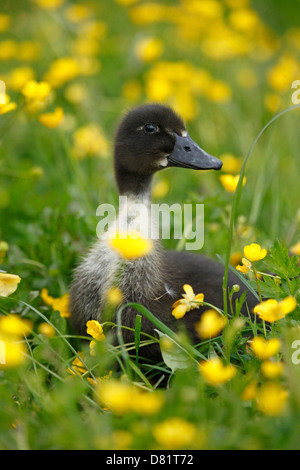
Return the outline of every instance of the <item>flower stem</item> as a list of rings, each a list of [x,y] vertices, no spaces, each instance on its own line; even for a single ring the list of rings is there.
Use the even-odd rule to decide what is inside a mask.
[[[262,297],[260,288],[259,283],[258,274],[254,265],[254,262],[252,265],[253,270],[253,274],[254,274],[257,286],[258,293],[261,304],[262,302]],[[266,338],[266,329],[265,320],[263,320],[264,337],[265,336]]]
[[[253,274],[254,274],[257,286],[258,293],[260,301],[261,303],[262,301],[262,297],[260,288],[259,283],[258,274],[254,265],[255,264],[252,264],[253,270]]]

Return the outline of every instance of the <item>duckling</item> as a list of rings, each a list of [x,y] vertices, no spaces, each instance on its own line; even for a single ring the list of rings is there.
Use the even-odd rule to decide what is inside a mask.
[[[119,272],[122,262],[122,272],[119,281],[124,303],[137,302],[148,308],[153,314],[170,328],[175,331],[183,325],[194,344],[199,342],[194,326],[207,306],[192,310],[178,321],[171,314],[174,302],[182,297],[184,283],[193,287],[195,293],[203,293],[205,301],[219,308],[223,308],[223,285],[224,268],[221,264],[202,255],[186,252],[163,250],[159,236],[153,236],[153,249],[147,256],[125,261],[107,244],[107,234],[104,234],[94,245],[83,260],[75,270],[70,290],[70,302],[69,306],[73,327],[80,334],[86,335],[86,322],[93,319],[102,322],[107,293]],[[151,204],[151,186],[153,175],[158,171],[171,167],[202,170],[221,170],[222,162],[204,151],[191,139],[182,120],[171,108],[157,104],[146,104],[138,107],[128,112],[121,121],[115,137],[114,156],[114,172],[120,196],[126,196],[127,209],[125,214],[121,203],[119,209],[118,220],[130,226],[130,205],[140,203],[149,208]],[[134,329],[137,311],[129,306],[122,313],[122,325]],[[162,358],[158,344],[154,344],[143,348],[143,355],[157,361]],[[142,331],[153,335],[154,326],[147,318],[142,317]],[[125,343],[133,341],[133,335],[130,330],[122,328],[123,339]],[[247,302],[250,309],[257,303],[255,297],[247,291]],[[239,283],[238,278],[229,271],[228,287]],[[156,235],[159,230],[155,225],[152,229]],[[241,285],[240,294],[246,289]],[[143,233],[143,219],[140,225]]]

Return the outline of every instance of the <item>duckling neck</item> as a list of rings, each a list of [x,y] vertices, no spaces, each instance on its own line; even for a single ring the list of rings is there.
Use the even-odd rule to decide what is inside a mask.
[[[129,195],[138,199],[143,195],[148,195],[150,201],[151,186],[153,176],[152,174],[146,175],[136,173],[132,173],[126,170],[127,169],[122,169],[122,171],[118,170],[116,172],[116,179],[120,195]]]

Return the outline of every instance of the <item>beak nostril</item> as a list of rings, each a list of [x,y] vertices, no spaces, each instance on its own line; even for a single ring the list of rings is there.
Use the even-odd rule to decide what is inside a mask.
[[[184,150],[188,152],[192,151],[190,150],[192,149],[188,146],[184,146]]]

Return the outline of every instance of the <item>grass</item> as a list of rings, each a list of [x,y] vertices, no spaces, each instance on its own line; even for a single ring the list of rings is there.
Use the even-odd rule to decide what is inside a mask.
[[[272,22],[256,2],[245,13],[249,21],[254,10],[260,20],[249,29],[240,30],[234,21],[235,10],[227,0],[199,13],[182,1],[159,3],[169,8],[162,18],[147,22],[137,7],[148,2],[136,2],[127,7],[117,2],[98,2],[85,12],[68,9],[75,3],[65,0],[60,7],[48,10],[31,1],[6,4],[0,10],[11,18],[10,28],[0,32],[1,79],[7,83],[7,93],[18,106],[16,110],[0,116],[0,240],[9,246],[0,245],[1,270],[19,275],[22,279],[15,293],[0,299],[1,318],[15,314],[32,322],[32,333],[17,340],[26,346],[26,359],[17,366],[0,369],[0,449],[75,449],[128,450],[187,449],[299,449],[300,380],[297,350],[299,336],[299,253],[292,250],[300,238],[298,175],[299,171],[299,106],[291,103],[291,82],[299,78],[298,49],[292,11],[282,16],[280,5],[272,9]],[[216,172],[182,171],[174,168],[156,175],[155,182],[163,182],[166,191],[154,197],[156,202],[204,203],[205,209],[205,243],[201,251],[225,264],[225,273],[234,269],[243,283],[259,297],[276,299],[278,303],[290,295],[296,299],[298,306],[281,320],[263,325],[252,317],[240,318],[240,303],[221,313],[228,317],[227,326],[213,337],[192,345],[183,331],[176,335],[159,321],[143,305],[133,304],[137,312],[133,343],[124,345],[121,334],[122,308],[116,311],[116,320],[103,324],[106,341],[96,341],[94,353],[90,352],[91,336],[79,337],[71,330],[68,320],[44,301],[41,294],[45,287],[54,298],[60,298],[68,291],[74,267],[95,239],[97,205],[104,202],[117,206],[118,198],[112,170],[112,141],[120,117],[128,108],[153,99],[153,93],[165,89],[159,81],[151,83],[157,66],[163,67],[163,74],[172,90],[162,101],[172,106],[184,116],[191,136],[209,152],[219,157],[229,152],[235,157],[236,169],[224,164],[224,173],[241,174],[240,182],[234,194],[224,190]],[[39,82],[56,58],[77,55],[86,66],[77,76],[54,88],[52,98],[44,108],[33,114],[27,111],[22,91],[13,86],[11,71],[27,66]],[[283,363],[283,374],[267,378],[262,371],[264,360],[253,353],[248,340],[258,336],[279,339],[281,348],[270,361]],[[234,255],[239,259],[245,246],[253,241],[268,249],[268,256],[254,265],[264,275],[257,284],[252,272],[240,275],[231,264]],[[90,154],[87,146],[82,159],[76,158],[76,130],[95,122],[105,141],[103,148]],[[223,367],[234,367],[235,375],[225,383],[217,385],[207,382],[199,370],[199,362],[221,357]],[[200,19],[207,14],[221,38],[231,41],[230,54],[218,46],[221,57],[216,57],[207,40],[212,38]],[[159,38],[163,46],[163,53],[149,61],[136,55],[136,46],[145,37]],[[55,129],[46,128],[37,119],[41,113],[53,111],[56,106],[63,106],[65,121]],[[157,363],[143,357],[143,346],[159,339],[164,361]],[[156,337],[145,337],[140,328],[140,318],[144,315],[155,325]],[[8,59],[3,57],[5,46],[1,42],[12,38],[20,49]],[[21,59],[20,43],[32,41],[34,51]],[[180,241],[172,239],[163,241],[167,249],[182,249]],[[217,80],[228,86],[217,96],[211,94]],[[42,333],[39,327],[45,323],[54,329],[53,337]],[[103,399],[107,384],[111,384],[111,403]],[[203,69],[210,75],[208,88],[204,89]],[[119,344],[113,347],[111,339],[116,330]],[[232,295],[227,289],[224,275],[224,300]],[[242,53],[239,44],[252,46]],[[241,184],[244,173],[247,179],[245,186]],[[280,60],[288,60],[280,69]],[[0,339],[4,337],[0,322]],[[88,37],[84,46],[79,42]],[[186,95],[181,95],[186,83]]]

